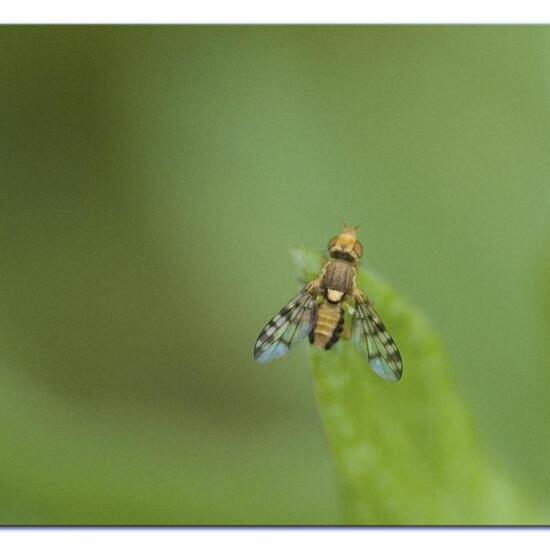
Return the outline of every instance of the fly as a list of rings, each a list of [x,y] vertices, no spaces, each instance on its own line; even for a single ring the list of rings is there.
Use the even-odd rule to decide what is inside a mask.
[[[328,253],[330,258],[316,278],[304,286],[297,295],[274,316],[264,327],[257,338],[254,349],[254,358],[261,363],[266,363],[284,355],[294,348],[297,343],[307,336],[311,344],[319,348],[328,350],[338,342],[344,328],[344,305],[352,305],[353,309],[351,336],[353,343],[365,357],[372,370],[383,379],[390,381],[397,381],[401,378],[403,369],[401,356],[397,346],[367,296],[358,288],[356,283],[358,262],[363,253],[363,247],[356,237],[357,229],[344,226],[343,231],[328,242]]]

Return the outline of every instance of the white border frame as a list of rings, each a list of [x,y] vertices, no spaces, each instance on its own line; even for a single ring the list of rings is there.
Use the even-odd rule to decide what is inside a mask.
[[[527,543],[530,550],[544,549],[548,547],[550,531],[543,529],[511,529],[441,528],[433,529],[411,528],[392,529],[386,528],[317,528],[293,529],[259,528],[255,529],[227,528],[210,529],[204,528],[160,529],[132,528],[120,529],[48,529],[39,528],[35,529],[0,529],[0,543],[5,548],[23,548],[97,550],[129,548],[136,550],[158,548],[165,550],[197,549],[250,550],[277,550],[293,548],[331,549],[363,550],[367,548],[421,550],[463,550],[467,548],[488,548],[495,544],[500,548],[517,548]]]

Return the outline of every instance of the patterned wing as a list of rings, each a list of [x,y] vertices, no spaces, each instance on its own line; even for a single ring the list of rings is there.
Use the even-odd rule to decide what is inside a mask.
[[[356,347],[366,355],[369,365],[376,374],[388,381],[397,381],[401,378],[403,369],[401,355],[395,343],[370,302],[356,302],[356,304],[352,327],[352,339]]]
[[[261,363],[266,363],[284,355],[308,334],[311,327],[316,304],[314,296],[307,292],[304,287],[300,292],[269,321],[259,334],[254,349],[254,358]]]

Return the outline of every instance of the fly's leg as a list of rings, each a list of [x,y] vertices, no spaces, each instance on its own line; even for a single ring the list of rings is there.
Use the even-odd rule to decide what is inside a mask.
[[[354,286],[352,294],[353,299],[355,303],[363,303],[367,302],[367,299],[365,295],[361,290]]]
[[[356,273],[353,278],[351,297],[354,305],[357,303],[365,303],[369,302],[369,301],[366,296],[358,287],[356,281]]]
[[[320,288],[322,280],[321,276],[313,280],[306,285],[306,291],[315,297],[318,295]]]
[[[322,283],[328,263],[328,261],[321,270],[319,276],[314,279],[306,285],[306,291],[315,297],[317,296],[321,287]]]

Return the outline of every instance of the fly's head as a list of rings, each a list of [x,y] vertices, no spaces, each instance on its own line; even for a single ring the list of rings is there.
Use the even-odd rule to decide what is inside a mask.
[[[363,254],[363,246],[357,239],[356,235],[358,226],[354,227],[349,227],[344,225],[343,231],[338,235],[331,239],[328,244],[328,252],[330,257],[334,259],[342,259],[355,264]]]

